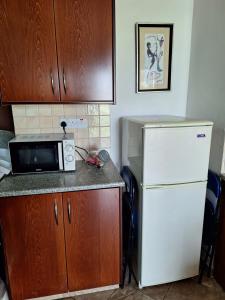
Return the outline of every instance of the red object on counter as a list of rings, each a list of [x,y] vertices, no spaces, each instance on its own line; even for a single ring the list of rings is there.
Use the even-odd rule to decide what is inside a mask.
[[[97,157],[99,156],[93,156],[95,157],[91,156],[90,156],[86,159],[86,163],[90,165],[94,165],[99,168],[101,168],[103,166],[103,162]]]

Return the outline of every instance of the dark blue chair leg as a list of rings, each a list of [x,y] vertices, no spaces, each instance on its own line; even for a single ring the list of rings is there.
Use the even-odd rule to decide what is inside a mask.
[[[133,276],[135,282],[138,287],[138,283],[134,272],[133,269],[132,265],[130,265],[129,272],[129,284],[131,281],[131,276]]]
[[[122,278],[122,282],[120,284],[120,288],[123,289],[124,288],[125,278],[127,268],[128,264],[126,260],[125,261],[123,264],[123,269]]]
[[[201,270],[199,276],[198,283],[201,284],[203,276],[206,266],[208,258],[210,253],[211,245],[209,245],[207,249],[206,255],[203,261]]]
[[[129,270],[129,277],[128,282],[130,285],[131,281],[131,276],[132,274],[130,268]]]
[[[211,275],[212,264],[215,250],[215,245],[216,244],[212,245],[212,248],[210,257],[210,261],[209,265],[208,272],[207,276],[210,277]]]

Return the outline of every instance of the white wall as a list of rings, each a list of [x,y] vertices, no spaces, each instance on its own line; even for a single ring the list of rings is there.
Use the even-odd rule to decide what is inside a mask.
[[[214,121],[216,127],[225,128],[225,37],[225,0],[195,0],[194,9],[193,23],[192,46],[190,66],[190,71],[189,88],[187,108],[187,115],[193,117],[210,119]]]
[[[186,109],[188,80],[191,36],[193,7],[193,0],[124,0],[116,0],[116,74],[116,80],[117,104],[111,108],[111,154],[114,161],[119,167],[120,159],[120,130],[119,121],[122,116],[133,115],[164,114],[185,115]],[[172,58],[172,90],[169,92],[148,92],[140,94],[135,94],[135,22],[160,23],[174,23],[173,57]]]

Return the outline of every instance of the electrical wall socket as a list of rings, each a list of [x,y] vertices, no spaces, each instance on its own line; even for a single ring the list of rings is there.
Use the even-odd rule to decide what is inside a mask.
[[[87,119],[71,118],[61,118],[60,123],[60,125],[62,121],[66,122],[67,125],[66,128],[86,128],[88,127],[88,123]]]

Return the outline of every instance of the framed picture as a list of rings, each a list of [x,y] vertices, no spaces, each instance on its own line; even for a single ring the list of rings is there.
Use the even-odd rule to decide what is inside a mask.
[[[166,90],[170,90],[171,86],[171,70],[172,50],[173,28],[173,24],[136,24],[136,53],[137,75],[137,92],[158,91]]]

